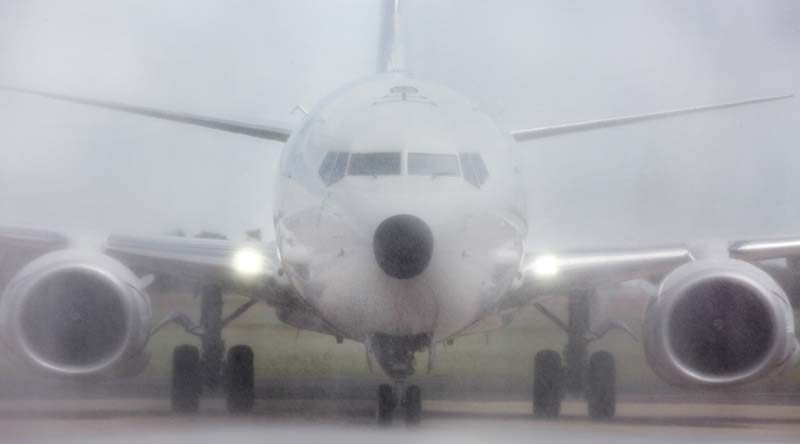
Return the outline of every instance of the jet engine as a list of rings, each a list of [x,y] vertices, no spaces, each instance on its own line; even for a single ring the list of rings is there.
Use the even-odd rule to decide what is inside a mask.
[[[644,327],[644,341],[646,356],[653,370],[670,383],[687,386],[720,387],[741,384],[757,380],[772,374],[784,367],[797,352],[792,309],[785,291],[767,273],[751,264],[737,259],[695,261],[677,268],[663,280],[657,297],[652,300],[647,309]]]
[[[41,256],[27,265],[13,277],[0,298],[0,337],[13,354],[32,367],[52,375],[78,378],[129,375],[143,369],[148,357],[143,351],[148,338],[151,309],[148,297],[139,278],[128,268],[112,258],[98,253],[72,250],[62,250]]]

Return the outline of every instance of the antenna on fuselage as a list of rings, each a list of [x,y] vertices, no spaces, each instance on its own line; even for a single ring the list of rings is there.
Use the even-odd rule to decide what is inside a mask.
[[[403,32],[404,24],[401,17],[400,0],[384,0],[384,5],[380,44],[379,53],[379,62],[378,71],[382,73],[397,72],[402,72],[407,71],[403,43]]]

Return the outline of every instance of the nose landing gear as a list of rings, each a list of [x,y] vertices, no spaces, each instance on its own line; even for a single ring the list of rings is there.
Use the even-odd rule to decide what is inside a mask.
[[[393,336],[385,334],[374,334],[368,341],[368,356],[373,356],[387,375],[395,381],[394,385],[388,384],[382,384],[378,387],[377,398],[377,419],[379,424],[386,425],[391,424],[396,407],[402,407],[406,423],[411,425],[420,423],[422,411],[422,395],[420,387],[416,385],[406,385],[407,378],[414,374],[415,368],[414,353],[422,350],[426,347],[433,347],[430,334],[421,334],[406,336]]]
[[[378,387],[377,398],[377,420],[380,425],[388,425],[392,423],[394,413],[398,406],[403,409],[405,422],[410,425],[416,425],[421,421],[422,403],[421,389],[416,385],[408,385],[403,391],[403,383],[399,382],[394,386],[387,384],[382,384]],[[398,403],[398,393],[403,395],[402,399]]]
[[[408,424],[417,424],[421,421],[422,405],[422,400],[421,389],[416,385],[410,385],[406,390],[402,405],[405,411],[405,419]]]
[[[377,398],[377,414],[376,414],[378,423],[382,425],[387,425],[392,422],[394,411],[397,405],[397,400],[392,386],[388,384],[382,384],[378,387]]]

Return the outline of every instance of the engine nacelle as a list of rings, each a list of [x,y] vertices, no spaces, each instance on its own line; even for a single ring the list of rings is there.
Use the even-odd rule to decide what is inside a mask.
[[[742,384],[763,378],[781,369],[796,351],[797,343],[794,334],[794,323],[791,306],[784,290],[764,271],[746,262],[731,259],[695,261],[681,266],[668,275],[662,283],[657,297],[648,306],[644,327],[645,352],[652,369],[668,382],[679,385],[718,387]]]
[[[149,300],[139,280],[131,270],[114,259],[99,253],[75,250],[62,250],[41,256],[27,265],[11,280],[0,298],[0,337],[13,353],[28,365],[52,375],[70,377],[128,376],[143,368],[147,360],[143,350],[148,338],[151,313]]]

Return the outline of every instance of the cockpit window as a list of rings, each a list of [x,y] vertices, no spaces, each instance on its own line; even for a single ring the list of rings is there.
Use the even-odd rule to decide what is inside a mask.
[[[319,169],[319,175],[323,182],[328,186],[340,180],[344,177],[350,153],[339,151],[329,151],[323,160]]]
[[[344,151],[328,151],[322,161],[318,171],[320,178],[327,187],[339,181],[346,175],[360,176],[399,175],[403,173],[402,162],[404,153],[396,152],[352,153]],[[464,177],[467,182],[479,188],[485,183],[488,177],[488,170],[480,154],[476,153],[442,154],[438,153],[407,153],[407,175]]]
[[[488,170],[480,154],[478,153],[460,153],[459,157],[460,157],[464,178],[471,184],[479,188],[484,184],[488,177]]]
[[[348,171],[348,175],[397,175],[401,174],[401,153],[397,152],[380,152],[378,153],[352,153],[350,159]]]
[[[457,156],[448,154],[409,153],[407,161],[408,174],[413,175],[448,176],[460,176],[459,164]]]

